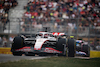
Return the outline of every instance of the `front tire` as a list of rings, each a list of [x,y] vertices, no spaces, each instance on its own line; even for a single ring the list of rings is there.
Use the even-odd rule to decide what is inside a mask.
[[[57,46],[57,50],[64,52],[62,54],[58,54],[58,56],[66,56],[66,43],[67,43],[65,38],[60,38],[62,39],[58,39]]]
[[[22,52],[13,52],[12,54],[15,56],[22,56]]]
[[[74,39],[68,39],[68,47],[67,54],[68,52],[68,57],[75,57],[75,54],[76,50],[75,52],[76,47],[75,49],[76,46],[75,41]]]
[[[24,45],[24,39],[22,37],[18,36],[14,38],[13,43],[11,49],[12,54],[15,56],[22,56],[22,52],[18,51],[18,52],[14,50],[22,48]]]
[[[18,49],[24,47],[24,39],[22,37],[18,36],[14,38],[12,46],[12,49]]]

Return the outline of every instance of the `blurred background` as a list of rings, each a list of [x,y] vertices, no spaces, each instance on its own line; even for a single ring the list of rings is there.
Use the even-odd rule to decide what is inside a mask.
[[[82,40],[86,41],[91,48],[91,50],[99,50],[100,52],[100,0],[0,0],[0,47],[11,47],[11,44],[13,40],[13,38],[19,34],[34,34],[38,32],[43,30],[46,27],[50,28],[49,32],[64,32],[67,36],[71,36],[72,35],[78,40]]]

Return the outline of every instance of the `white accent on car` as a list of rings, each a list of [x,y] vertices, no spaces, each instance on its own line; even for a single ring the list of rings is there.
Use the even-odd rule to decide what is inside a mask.
[[[35,50],[41,50],[41,48],[44,42],[48,40],[49,39],[40,38],[38,39],[37,39],[35,44],[34,47]]]

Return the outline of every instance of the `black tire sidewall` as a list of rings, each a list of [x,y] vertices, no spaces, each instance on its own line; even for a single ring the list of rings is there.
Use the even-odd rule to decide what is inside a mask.
[[[24,39],[22,37],[18,36],[14,38],[12,46],[12,49],[18,49],[23,47],[24,45]]]
[[[66,50],[64,50],[65,47],[63,46],[66,45],[67,43],[65,38],[60,38],[60,39],[58,39],[56,48],[57,48],[57,50],[62,51],[63,53],[58,55],[58,56],[66,56]],[[64,54],[65,53],[65,54]]]
[[[75,52],[76,48],[75,41],[74,39],[68,39],[68,50],[67,48],[68,57],[75,57]]]

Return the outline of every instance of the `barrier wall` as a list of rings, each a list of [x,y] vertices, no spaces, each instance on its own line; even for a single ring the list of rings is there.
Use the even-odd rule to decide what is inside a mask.
[[[11,49],[12,48],[8,48],[0,47],[0,54],[12,54]]]
[[[90,51],[90,58],[100,58],[100,51]]]

